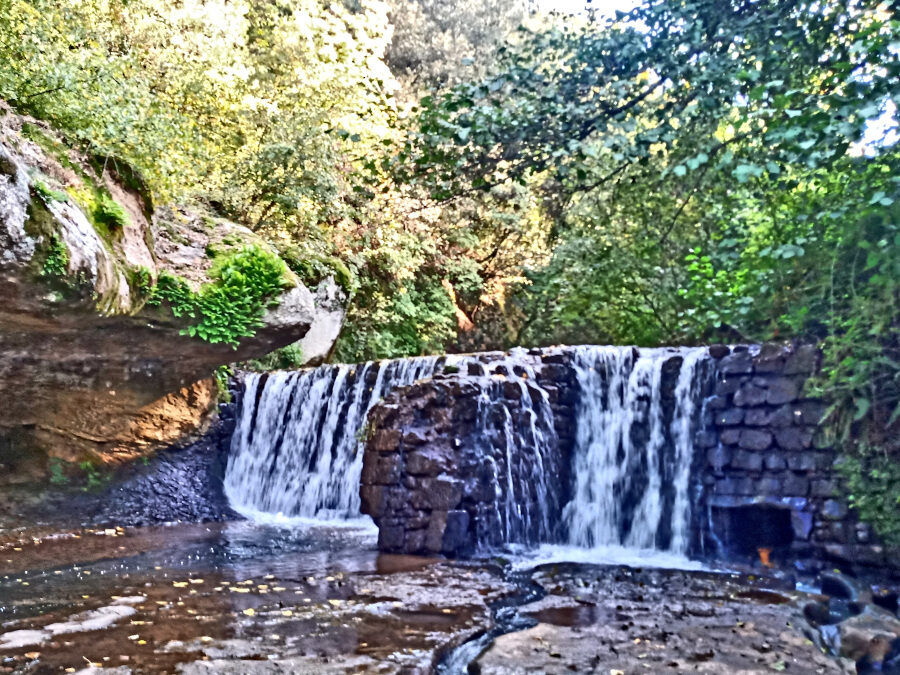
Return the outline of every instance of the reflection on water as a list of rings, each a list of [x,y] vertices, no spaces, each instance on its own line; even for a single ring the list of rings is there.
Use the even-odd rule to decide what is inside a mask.
[[[53,672],[83,668],[86,661],[110,667],[126,666],[138,672],[175,672],[187,662],[224,660],[234,672],[251,672],[253,662],[276,660],[289,672],[358,672],[363,663],[387,661],[399,668],[429,666],[446,650],[484,629],[491,616],[486,604],[505,589],[495,574],[473,566],[457,566],[432,559],[378,554],[372,528],[313,524],[290,529],[241,521],[219,524],[85,531],[0,541],[0,673],[5,669]],[[135,612],[110,609],[121,605],[125,597]],[[90,622],[100,616],[113,619],[100,627]]]

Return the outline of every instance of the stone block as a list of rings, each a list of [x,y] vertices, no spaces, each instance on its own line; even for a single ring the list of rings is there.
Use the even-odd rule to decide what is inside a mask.
[[[753,359],[753,365],[755,373],[776,373],[781,372],[784,366],[786,357],[786,351],[784,347],[780,345],[772,343],[767,343],[762,345],[759,352]]]
[[[815,454],[810,452],[804,453],[794,453],[786,455],[789,470],[800,472],[811,472],[817,470],[817,458]]]
[[[409,430],[402,436],[402,441],[405,446],[417,446],[424,445],[427,441],[424,431],[413,429],[413,430]]]
[[[779,428],[788,427],[794,424],[797,417],[799,417],[799,412],[796,412],[793,406],[787,404],[781,406],[774,411],[770,413],[768,425],[774,428]]]
[[[426,478],[421,480],[421,487],[412,494],[411,502],[414,508],[447,511],[455,508],[461,500],[463,492],[463,485],[461,481],[449,478]]]
[[[793,451],[807,449],[812,445],[813,431],[802,427],[794,426],[775,430],[775,437],[777,445],[785,450]]]
[[[762,471],[763,463],[763,456],[755,452],[750,452],[743,450],[736,451],[731,461],[732,468],[754,472]]]
[[[363,485],[360,487],[361,509],[361,513],[369,515],[376,519],[382,515],[385,511],[386,505],[386,490],[384,486],[378,485]]]
[[[828,479],[814,479],[811,483],[811,496],[816,497],[830,497],[835,495],[837,490],[837,485],[836,481]]]
[[[800,345],[795,348],[793,352],[786,360],[783,372],[789,375],[808,375],[812,374],[818,370],[819,363],[821,356],[820,350],[814,345]]]
[[[809,495],[810,480],[804,477],[795,475],[788,475],[783,481],[783,485],[782,489],[785,496],[794,497],[805,497]]]
[[[361,477],[361,482],[365,485],[393,485],[399,483],[401,476],[401,463],[399,454],[387,454],[385,455],[372,455],[364,464]]]
[[[780,377],[770,380],[766,395],[766,402],[771,405],[780,405],[792,402],[797,399],[799,392],[797,381],[795,379],[784,377]]]
[[[726,397],[735,393],[746,380],[746,377],[735,375],[728,376],[720,373],[719,379],[717,379],[715,387],[715,395]]]
[[[407,553],[420,554],[428,553],[426,546],[426,540],[427,530],[423,528],[422,529],[408,530],[406,531],[403,551]]]
[[[401,432],[397,429],[381,429],[376,432],[373,438],[372,445],[373,449],[378,452],[393,452],[397,450],[399,446],[401,438]]]
[[[842,520],[847,516],[848,510],[844,503],[835,499],[826,499],[821,510],[821,515],[824,519],[831,520]]]
[[[709,464],[717,469],[721,469],[727,466],[731,461],[732,455],[732,451],[728,448],[722,446],[718,446],[708,450],[707,457]]]
[[[725,357],[730,354],[731,349],[727,345],[719,344],[714,344],[709,347],[708,350],[710,357],[717,360]]]
[[[378,546],[379,550],[388,551],[400,551],[404,550],[405,538],[405,531],[402,525],[395,525],[379,524]]]
[[[424,550],[430,553],[436,554],[441,553],[443,546],[444,533],[447,525],[447,511],[441,510],[436,510],[432,512],[428,527],[425,532]]]
[[[735,427],[723,429],[719,436],[722,444],[727,445],[737,445],[742,429]]]
[[[429,447],[412,451],[406,455],[406,470],[408,474],[416,476],[429,476],[434,477],[444,472],[452,471],[454,463],[451,450],[437,447]]]
[[[463,510],[452,510],[447,513],[446,522],[442,543],[442,553],[449,555],[457,554],[465,549],[470,542],[469,530],[470,520],[469,514]]]
[[[736,351],[731,354],[723,358],[719,362],[719,372],[727,374],[749,374],[753,372],[753,368],[752,357],[749,351]]]
[[[715,424],[718,426],[735,426],[741,424],[744,417],[745,411],[739,408],[732,408],[720,412],[715,415]]]
[[[748,478],[742,478],[738,479],[732,478],[725,478],[716,481],[714,491],[716,495],[725,495],[748,496],[754,494],[755,488],[753,481]]]
[[[785,458],[780,453],[770,453],[766,455],[764,463],[766,470],[773,471],[779,471],[787,468],[787,463]]]
[[[710,430],[704,430],[697,433],[695,439],[695,446],[702,449],[712,448],[718,444],[718,439],[716,433]]]
[[[766,408],[751,408],[746,411],[744,419],[744,423],[749,426],[769,426],[772,416],[772,412]]]
[[[740,434],[738,445],[744,449],[758,451],[763,451],[770,447],[772,443],[772,434],[768,431],[753,429],[743,429]]]
[[[728,400],[726,396],[717,395],[711,397],[707,400],[706,405],[709,410],[722,410],[728,407]]]
[[[757,481],[755,489],[757,495],[764,496],[773,496],[780,495],[782,491],[782,482],[779,478],[768,477]]]
[[[765,403],[767,399],[767,390],[748,382],[743,384],[734,395],[734,405],[741,407],[746,407],[757,406]]]

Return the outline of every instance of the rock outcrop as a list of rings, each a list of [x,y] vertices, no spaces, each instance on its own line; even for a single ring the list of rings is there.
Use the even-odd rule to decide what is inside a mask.
[[[184,208],[153,208],[137,177],[111,159],[95,162],[66,147],[48,126],[0,107],[0,381],[5,396],[0,411],[0,474],[7,478],[38,475],[45,469],[46,455],[69,461],[108,462],[133,458],[205,428],[215,408],[215,386],[210,378],[216,366],[260,356],[305,337],[317,322],[327,324],[319,333],[317,355],[339,330],[345,297],[330,279],[311,291],[288,271],[290,284],[267,310],[253,336],[241,339],[237,347],[185,335],[186,317],[176,317],[168,307],[147,306],[147,290],[164,271],[182,278],[194,291],[207,281],[216,256],[251,245],[273,251],[247,228]],[[317,297],[328,304],[320,310]]]

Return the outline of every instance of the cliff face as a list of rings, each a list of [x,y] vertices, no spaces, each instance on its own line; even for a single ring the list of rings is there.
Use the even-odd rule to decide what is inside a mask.
[[[216,258],[252,246],[274,253],[247,228],[184,208],[153,208],[141,192],[139,180],[113,161],[93,162],[68,148],[45,126],[0,107],[0,389],[4,393],[0,414],[0,474],[32,476],[45,469],[47,455],[69,461],[106,462],[129,459],[202,429],[211,416],[216,398],[212,372],[218,365],[256,357],[297,341],[311,332],[319,336],[317,350],[327,352],[327,341],[339,328],[345,296],[329,277],[312,291],[286,270],[286,287],[271,302],[253,336],[240,339],[238,345],[215,344],[184,334],[189,318],[176,316],[165,302],[150,307],[147,294],[162,273],[181,278],[193,291],[208,283]]]

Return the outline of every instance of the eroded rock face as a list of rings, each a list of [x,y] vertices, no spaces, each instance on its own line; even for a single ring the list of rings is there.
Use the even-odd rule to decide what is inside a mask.
[[[152,210],[139,193],[124,186],[111,171],[99,175],[75,152],[56,158],[23,135],[24,123],[49,136],[52,130],[0,108],[0,384],[5,395],[0,410],[0,472],[7,479],[41,474],[47,455],[69,461],[107,462],[130,459],[204,429],[212,414],[215,392],[209,375],[221,364],[258,357],[303,338],[320,315],[314,294],[296,279],[263,318],[264,325],[235,349],[225,344],[213,344],[181,334],[186,325],[166,308],[148,308],[135,280],[138,270],[154,280],[163,270],[184,277],[194,288],[209,280],[210,252],[220,246],[267,245],[245,228],[175,208]],[[129,216],[110,234],[94,224],[74,199],[60,193],[99,189],[108,192]],[[326,309],[332,324],[340,295]]]

